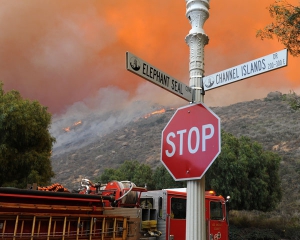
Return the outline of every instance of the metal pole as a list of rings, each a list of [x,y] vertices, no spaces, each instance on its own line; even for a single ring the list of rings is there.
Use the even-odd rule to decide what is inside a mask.
[[[190,78],[190,86],[194,91],[193,103],[197,103],[204,102],[204,93],[202,79],[204,72],[204,47],[208,42],[209,40],[203,29],[204,22],[209,18],[209,0],[186,0],[186,16],[189,20],[192,27],[185,39],[190,49],[190,60],[189,64]],[[187,208],[186,231],[186,240],[206,240],[205,204],[205,177],[202,177],[202,179],[193,181],[187,181]]]

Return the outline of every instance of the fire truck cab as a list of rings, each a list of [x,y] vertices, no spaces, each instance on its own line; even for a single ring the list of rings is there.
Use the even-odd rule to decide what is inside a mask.
[[[157,220],[157,229],[161,235],[156,239],[164,239],[168,240],[185,239],[186,229],[186,188],[181,188],[179,189],[168,189],[143,192],[140,200],[141,208],[143,209],[142,214],[142,221],[148,221]],[[222,196],[218,196],[212,191],[207,191],[205,194],[205,205],[206,235],[208,240],[229,240],[228,226],[228,222],[226,206],[226,201]]]

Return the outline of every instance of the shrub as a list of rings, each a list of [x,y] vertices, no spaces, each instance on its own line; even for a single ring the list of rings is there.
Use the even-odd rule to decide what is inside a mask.
[[[289,105],[290,105],[293,110],[297,110],[300,109],[300,96],[297,95],[294,91],[290,91],[290,92],[291,93],[282,95],[282,99],[283,101],[287,101]]]

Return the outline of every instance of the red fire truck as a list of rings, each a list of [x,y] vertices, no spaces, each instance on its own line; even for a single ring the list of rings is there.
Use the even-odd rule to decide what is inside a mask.
[[[38,190],[9,188],[0,188],[0,239],[11,240],[24,239],[41,240],[60,239],[119,240],[180,240],[185,239],[186,217],[186,194],[185,189],[169,189],[150,191],[144,188],[137,187],[131,182],[125,182],[113,181],[103,186],[91,183],[88,179],[83,179],[80,191],[75,193],[47,191],[47,188]],[[213,192],[206,192],[205,203],[206,212],[207,240],[217,239],[228,240],[228,222],[226,206],[226,201],[222,196],[218,196]]]

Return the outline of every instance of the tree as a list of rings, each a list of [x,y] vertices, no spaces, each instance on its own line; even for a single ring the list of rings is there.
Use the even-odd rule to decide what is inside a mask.
[[[185,187],[186,183],[182,181],[175,181],[164,166],[160,165],[153,172],[150,166],[146,164],[142,164],[135,160],[133,161],[125,161],[120,167],[115,169],[109,168],[105,169],[103,173],[99,177],[100,182],[105,183],[114,180],[120,181],[124,180],[133,182],[138,186],[143,187],[146,185],[148,190],[152,190],[170,188],[176,188]]]
[[[160,166],[159,166],[155,169],[153,179],[155,179],[155,189],[160,189],[173,188],[177,188],[186,187],[186,182],[184,181],[175,181],[166,168],[162,165]]]
[[[300,109],[300,96],[295,93],[294,91],[290,91],[289,94],[283,94],[282,98],[283,100],[284,101],[288,102],[288,103],[293,110],[297,110]]]
[[[280,179],[279,174],[279,165],[282,158],[278,155],[268,151],[264,151],[260,144],[245,137],[236,138],[231,134],[222,131],[222,152],[206,173],[206,190],[214,190],[219,194],[225,196],[230,195],[232,200],[230,205],[231,209],[242,210],[254,210],[268,211],[273,210],[280,201],[282,196]],[[143,186],[147,184],[149,190],[171,188],[186,187],[186,181],[175,181],[164,166],[160,165],[152,172],[150,166],[142,164],[137,161],[125,161],[118,169],[105,169],[103,173],[100,177],[101,181],[106,183],[112,180],[126,180],[134,182],[138,186]]]
[[[145,164],[141,164],[136,167],[135,172],[133,179],[133,182],[136,183],[137,186],[145,186],[148,188],[146,189],[152,190],[155,188],[154,183],[153,176],[153,172],[150,166]]]
[[[130,181],[134,183],[138,186],[142,187],[146,185],[148,190],[185,187],[186,186],[185,182],[179,181],[176,182],[166,169],[165,167],[161,165],[156,168],[153,172],[150,166],[145,164],[142,164],[135,160],[136,161],[125,161],[119,168],[115,169],[109,168],[105,169],[99,178],[101,183],[106,183],[113,180],[121,181],[124,180]]]
[[[213,189],[219,194],[231,196],[231,208],[238,210],[254,210],[268,211],[273,210],[280,201],[282,196],[280,185],[279,168],[281,157],[273,152],[264,151],[260,144],[252,141],[246,137],[236,138],[231,134],[222,131],[222,152],[206,173],[206,189]]]
[[[96,182],[100,181],[102,183],[107,183],[114,180],[121,180],[121,178],[123,178],[118,175],[119,173],[117,169],[107,168],[107,170],[106,168],[102,174],[101,174],[99,178],[96,178]]]
[[[134,161],[130,161],[128,160],[123,163],[119,168],[115,169],[108,168],[104,170],[103,174],[100,177],[100,181],[104,183],[106,183],[113,180],[122,181],[130,181],[137,185],[138,186],[143,187],[146,185],[149,190],[154,188],[153,174],[152,170],[150,166],[145,164],[142,164],[135,160]]]
[[[291,5],[287,1],[283,0],[276,0],[275,3],[269,6],[269,12],[271,16],[275,21],[268,25],[262,30],[258,30],[256,36],[262,39],[273,39],[274,34],[280,42],[286,47],[293,56],[300,56],[300,7]]]
[[[24,188],[29,183],[35,182],[41,185],[49,184],[51,179],[54,175],[50,161],[52,147],[55,140],[49,133],[49,128],[51,121],[51,114],[47,112],[47,108],[42,106],[36,101],[31,101],[23,99],[18,91],[12,91],[5,93],[3,89],[3,83],[0,82],[0,166],[0,186],[6,186]]]

